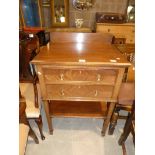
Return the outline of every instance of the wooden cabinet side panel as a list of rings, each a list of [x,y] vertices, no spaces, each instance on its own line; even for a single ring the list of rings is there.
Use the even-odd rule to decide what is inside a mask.
[[[116,82],[114,88],[112,97],[113,99],[117,99],[117,98],[120,88],[124,74],[125,70],[125,68],[120,68],[117,76]]]
[[[45,85],[44,74],[42,68],[42,66],[40,65],[36,65],[37,74],[39,79],[40,89],[41,87],[41,92],[43,99],[46,99],[47,95]]]

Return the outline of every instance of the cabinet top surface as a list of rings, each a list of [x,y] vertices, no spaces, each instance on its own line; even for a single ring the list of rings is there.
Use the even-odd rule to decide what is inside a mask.
[[[54,33],[51,39],[52,41],[45,46],[41,47],[40,50],[39,54],[31,61],[33,64],[60,64],[65,65],[63,64],[70,65],[101,65],[120,66],[128,66],[131,64],[127,61],[125,56],[121,54],[117,48],[113,46],[109,40],[109,35],[103,35],[99,33]]]

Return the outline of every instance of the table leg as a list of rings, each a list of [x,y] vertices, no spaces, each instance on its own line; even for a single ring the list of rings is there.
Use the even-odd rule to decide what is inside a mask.
[[[102,136],[105,136],[106,132],[107,129],[110,122],[111,117],[114,109],[115,107],[116,102],[115,104],[115,102],[111,102],[109,107],[107,115],[104,121],[101,133]]]
[[[50,101],[44,101],[44,107],[46,115],[48,126],[50,135],[51,134],[53,134],[53,130],[51,117],[50,116],[49,107]]]

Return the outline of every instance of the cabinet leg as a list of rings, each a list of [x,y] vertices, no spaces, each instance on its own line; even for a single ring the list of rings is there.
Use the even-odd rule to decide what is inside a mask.
[[[51,134],[53,134],[53,130],[52,121],[50,116],[49,107],[50,101],[44,101],[44,107],[46,115],[48,126],[50,135]]]
[[[115,108],[115,104],[117,104],[113,102],[111,103],[110,104],[107,115],[104,121],[101,133],[102,136],[105,136],[106,132],[107,129],[110,122],[111,117],[114,109]]]

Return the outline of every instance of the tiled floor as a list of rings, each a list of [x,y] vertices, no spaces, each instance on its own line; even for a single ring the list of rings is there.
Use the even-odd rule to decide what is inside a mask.
[[[49,135],[47,126],[47,122],[45,116],[44,110],[42,110],[44,126],[43,129],[46,138],[43,142],[40,138],[40,135],[38,129],[36,125],[33,121],[29,122],[37,135],[39,139],[39,144],[35,144],[31,137],[28,138],[28,142],[26,150],[26,155],[122,155],[122,149],[118,144],[117,142],[122,132],[123,126],[124,126],[124,122],[123,120],[119,120],[116,128],[115,131],[114,135],[111,136],[107,135],[104,137],[101,136],[101,130],[103,121],[100,119],[84,118],[86,119],[78,118],[54,118],[53,121],[54,132],[53,135]],[[127,140],[126,143],[127,155],[134,155],[134,148],[132,140],[132,136],[130,135]]]

